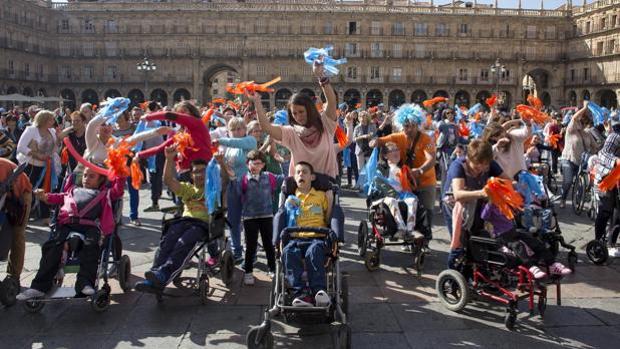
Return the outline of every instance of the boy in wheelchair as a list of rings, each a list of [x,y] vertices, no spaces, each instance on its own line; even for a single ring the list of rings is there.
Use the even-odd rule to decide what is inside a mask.
[[[45,204],[62,205],[59,210],[56,227],[52,232],[50,239],[43,245],[39,269],[32,283],[30,288],[16,296],[18,300],[24,300],[43,297],[53,286],[54,278],[58,272],[63,254],[68,246],[68,240],[72,239],[79,244],[74,252],[79,256],[80,265],[75,286],[76,295],[91,296],[95,293],[94,287],[97,276],[97,272],[101,234],[108,236],[113,234],[116,224],[113,213],[112,202],[123,197],[125,178],[115,178],[110,185],[106,184],[106,176],[97,173],[90,168],[86,168],[83,173],[82,186],[70,185],[63,193],[45,193],[41,190],[35,191],[35,195]]]
[[[325,307],[331,304],[330,298],[326,291],[326,252],[329,247],[324,237],[316,235],[316,233],[291,233],[291,239],[282,250],[282,259],[287,283],[293,290],[293,297],[292,306],[301,307]],[[286,200],[286,206],[297,211],[296,225],[300,227],[328,227],[328,200],[325,192],[314,189],[312,183],[316,177],[312,165],[305,162],[299,162],[295,167],[294,177],[297,188],[294,195],[289,196]],[[309,288],[307,288],[303,278],[304,266],[307,273]],[[276,247],[279,242],[279,231],[276,243]]]
[[[175,157],[177,153],[176,145],[166,147],[165,152],[164,182],[167,186],[184,204],[182,216],[168,221],[164,225],[158,252],[155,257],[152,268],[145,272],[145,280],[135,284],[136,291],[157,293],[164,289],[166,285],[182,272],[185,263],[196,243],[209,237],[209,230],[210,214],[205,202],[205,188],[207,161],[199,159],[191,161],[191,170],[192,182],[181,182],[174,176]],[[213,256],[217,255],[217,245],[208,244],[209,254]],[[215,158],[221,163],[222,156]]]

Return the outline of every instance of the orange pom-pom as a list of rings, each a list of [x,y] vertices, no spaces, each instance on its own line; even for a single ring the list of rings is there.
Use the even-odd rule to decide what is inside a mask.
[[[139,164],[135,162],[132,162],[130,167],[130,171],[132,180],[132,187],[137,190],[139,190],[144,179],[144,175],[140,168]]]
[[[399,179],[402,189],[403,192],[410,192],[412,191],[409,172],[410,172],[410,168],[406,165],[403,165],[399,173]]]
[[[279,77],[276,78],[263,84],[257,84],[253,81],[245,81],[235,84],[228,83],[226,88],[227,92],[234,94],[245,94],[246,91],[251,93],[256,92],[274,92],[274,89],[268,87],[280,81],[282,79]]]
[[[543,106],[543,104],[541,100],[537,97],[531,94],[527,96],[527,101],[531,106],[537,110],[541,110]]]
[[[112,180],[116,178],[127,178],[130,174],[129,166],[127,164],[127,159],[133,155],[131,148],[134,145],[123,140],[119,144],[115,146],[114,143],[109,146],[108,153],[108,158],[104,161],[109,170],[108,178]]]
[[[465,138],[469,137],[470,131],[467,125],[467,123],[462,120],[459,123],[458,131],[460,136]]]
[[[46,163],[45,174],[44,176],[43,187],[44,192],[47,193],[51,192],[52,188],[51,187],[51,174],[52,168],[51,161],[49,158]]]
[[[523,198],[514,188],[511,181],[495,177],[491,177],[487,182],[484,189],[491,203],[498,207],[499,210],[509,219],[514,219],[514,210],[523,210]]]
[[[435,97],[431,99],[423,101],[423,106],[428,108],[438,103],[442,102],[446,102],[448,99],[449,98],[438,96],[440,97]]]
[[[489,108],[491,108],[496,104],[497,100],[497,96],[494,94],[487,98],[486,98],[485,102]]]
[[[373,113],[377,113],[379,109],[377,106],[375,106],[370,108],[369,107],[368,112],[372,114]]]
[[[186,157],[186,152],[187,150],[191,150],[195,151],[199,149],[194,147],[194,142],[190,134],[185,132],[181,132],[174,135],[173,138],[175,141],[177,145],[177,149],[179,153]]]
[[[226,99],[222,98],[216,98],[212,100],[212,103],[215,104],[226,104]]]
[[[211,120],[212,116],[215,111],[213,108],[209,108],[202,118],[203,123],[208,126]]]
[[[546,140],[552,148],[557,149],[559,149],[559,142],[561,138],[561,134],[550,134],[546,139]]]
[[[606,192],[613,189],[618,186],[618,185],[620,181],[620,166],[615,166],[610,172],[609,174],[602,179],[598,186],[601,191]]]
[[[531,121],[538,124],[543,125],[550,121],[552,119],[549,115],[538,110],[533,107],[521,104],[516,106],[516,111],[520,114],[523,119]]]
[[[355,109],[359,109],[363,106],[362,105],[361,103],[358,103],[355,105]]]
[[[335,136],[340,147],[345,147],[348,142],[348,138],[346,134],[342,128],[341,129],[340,125],[337,125],[335,133]]]
[[[147,111],[149,103],[150,103],[149,101],[145,101],[141,103],[140,102],[138,106],[144,111]]]
[[[67,165],[69,162],[69,155],[68,148],[66,147],[64,147],[61,153],[61,164],[63,165]]]
[[[236,110],[238,110],[242,107],[240,105],[232,101],[228,101],[227,104],[230,107]]]

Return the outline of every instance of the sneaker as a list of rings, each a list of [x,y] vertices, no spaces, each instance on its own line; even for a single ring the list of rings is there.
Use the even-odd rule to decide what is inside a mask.
[[[219,262],[219,260],[217,258],[213,257],[209,257],[206,262],[207,266],[212,267],[216,266]]]
[[[86,296],[90,296],[94,295],[96,291],[95,290],[92,286],[88,285],[87,285],[82,288],[81,293]]]
[[[610,248],[608,248],[608,255],[611,257],[616,257],[614,258],[620,257],[620,248],[612,247]]]
[[[16,296],[16,300],[23,301],[34,298],[40,298],[46,295],[45,294],[45,293],[35,289],[31,288],[30,288],[20,293]]]
[[[154,271],[150,270],[145,272],[145,276],[146,280],[150,281],[152,284],[154,288],[162,289],[165,287],[167,279],[163,273],[159,271]]]
[[[317,307],[326,307],[330,305],[331,303],[329,295],[323,290],[319,290],[315,296],[315,302]]]
[[[562,264],[558,262],[554,262],[549,268],[551,274],[565,276],[571,274],[572,272],[571,270]]]
[[[303,295],[305,296],[296,297],[292,302],[292,306],[297,307],[312,307],[314,306],[312,297],[308,295]]]
[[[532,266],[529,270],[533,275],[535,279],[539,279],[543,278],[547,276],[547,274],[541,270],[538,266]]]
[[[159,205],[155,204],[152,205],[144,209],[143,212],[156,212],[160,211]]]
[[[156,289],[151,281],[147,280],[142,281],[138,282],[134,285],[134,289],[139,292],[148,293],[153,293],[157,290]]]
[[[243,281],[244,285],[249,286],[253,286],[255,283],[255,279],[252,273],[246,273],[244,276]]]
[[[135,226],[141,226],[141,221],[138,219],[131,219],[130,221],[130,225],[131,224]]]

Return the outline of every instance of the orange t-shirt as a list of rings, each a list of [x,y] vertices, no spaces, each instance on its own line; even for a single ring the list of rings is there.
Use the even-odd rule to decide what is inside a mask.
[[[426,162],[425,150],[435,155],[435,146],[431,138],[426,134],[419,131],[420,135],[414,150],[415,157],[412,168],[418,168]],[[400,132],[379,138],[382,144],[389,142],[395,143],[399,148],[402,162],[405,163],[407,151],[409,146],[409,141],[404,132]],[[422,174],[417,184],[417,188],[423,188],[436,185],[436,178],[435,169],[434,166]]]
[[[21,197],[25,193],[32,192],[32,185],[30,182],[28,177],[23,173],[19,175],[13,184],[13,194],[17,197]],[[0,182],[4,182],[12,173],[17,166],[12,162],[6,159],[0,157]]]

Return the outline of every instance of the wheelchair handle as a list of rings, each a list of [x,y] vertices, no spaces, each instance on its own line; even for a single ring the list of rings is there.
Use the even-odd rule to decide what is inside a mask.
[[[281,235],[281,239],[288,238],[290,234],[295,233],[309,232],[310,233],[325,234],[329,238],[337,240],[336,234],[333,230],[329,228],[319,227],[287,227],[282,231]]]

